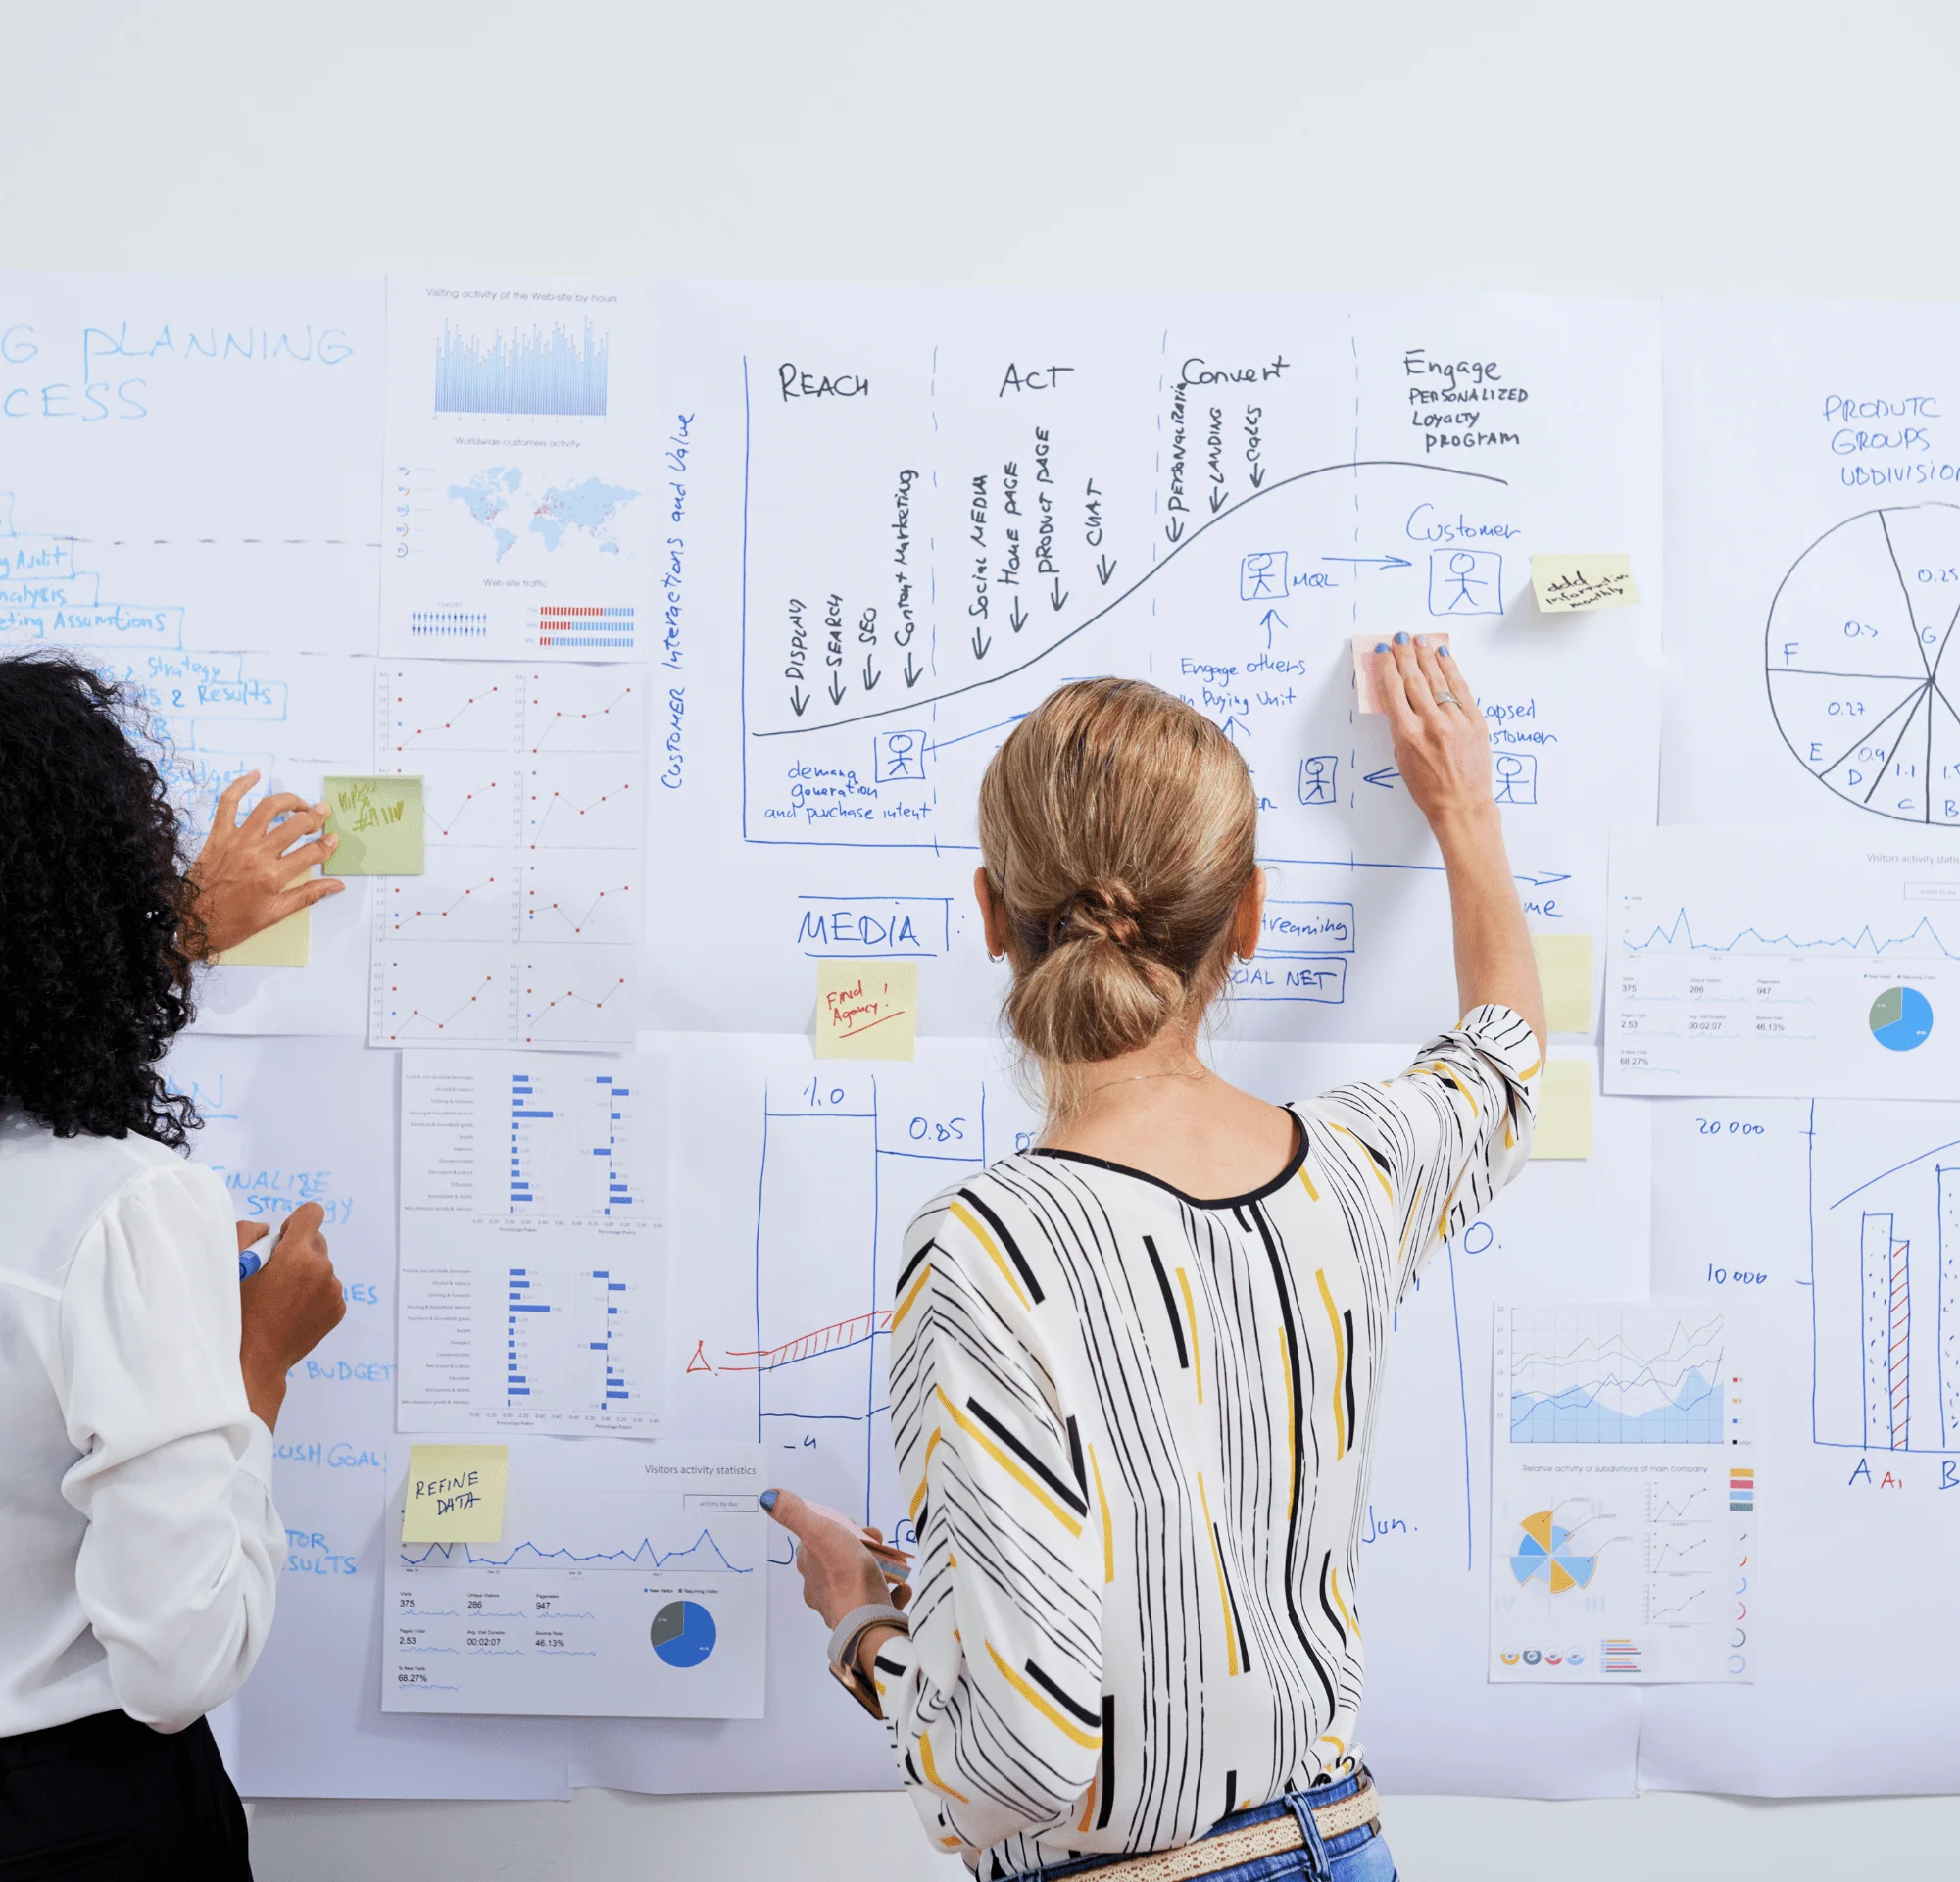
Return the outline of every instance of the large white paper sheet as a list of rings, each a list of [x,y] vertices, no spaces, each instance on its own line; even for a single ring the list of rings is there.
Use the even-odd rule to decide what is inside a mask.
[[[347,1302],[346,1319],[292,1372],[275,1433],[272,1492],[288,1535],[273,1628],[259,1664],[230,1709],[237,1730],[233,1778],[248,1796],[558,1796],[565,1793],[565,1747],[552,1728],[494,1720],[454,1721],[440,1733],[380,1715],[379,1703],[383,1527],[395,1379],[395,1059],[343,1040],[256,1040],[185,1037],[166,1064],[172,1083],[194,1096],[205,1121],[192,1152],[224,1179],[239,1219],[276,1223],[303,1202],[318,1202]]]
[[[426,870],[376,884],[368,1037],[374,1046],[621,1047],[632,1039],[646,899],[646,676],[643,669],[562,666],[548,669],[421,661],[378,669],[372,705],[374,751],[382,770],[422,776]]]
[[[1276,872],[1266,950],[1236,978],[1233,1024],[1249,1036],[1414,1037],[1450,970],[1441,858],[1394,769],[1385,719],[1356,713],[1349,637],[1446,630],[1492,725],[1507,834],[1527,910],[1545,931],[1599,931],[1606,828],[1651,817],[1658,749],[1659,371],[1650,310],[1494,297],[1079,297],[808,290],[794,297],[732,286],[672,289],[663,302],[671,579],[654,840],[686,879],[709,879],[742,857],[744,905],[706,958],[657,957],[652,1011],[663,1024],[801,1030],[811,990],[782,964],[820,955],[898,955],[917,959],[923,1031],[989,1035],[1004,982],[987,967],[970,902],[977,780],[1009,726],[1062,680],[1109,671],[1150,678],[1192,701],[1239,744],[1261,793],[1261,853]],[[1528,554],[1591,547],[1630,553],[1645,605],[1603,615],[1540,616],[1529,592]]]
[[[512,1445],[501,1540],[481,1543],[392,1542],[388,1556],[381,1707],[390,1713],[707,1718],[760,1718],[765,1668],[769,1523],[757,1499],[767,1486],[760,1444],[659,1445],[598,1440],[571,1445],[539,1439]],[[396,1444],[390,1536],[399,1538],[410,1447]]]
[[[632,660],[650,643],[660,508],[651,473],[656,443],[651,293],[644,282],[538,281],[394,276],[388,283],[387,440],[383,486],[382,645],[391,654],[555,661]]]
[[[1655,1114],[1654,1291],[1728,1308],[1755,1303],[1764,1339],[1759,1396],[1767,1490],[1758,1515],[1772,1573],[1750,1593],[1757,1678],[1749,1688],[1643,1693],[1640,1775],[1643,1786],[1765,1795],[1945,1792],[1954,1787],[1950,1745],[1960,1721],[1960,1603],[1948,1577],[1928,1569],[1949,1554],[1960,1471],[1960,1423],[1952,1416],[1950,1213],[1960,1105],[1736,1099],[1658,1104]]]
[[[380,277],[220,277],[0,274],[0,401],[9,446],[0,480],[0,647],[100,645],[151,653],[220,650],[372,652],[379,546],[371,488],[379,454],[384,299]]]
[[[668,1063],[661,1058],[485,1053],[465,1055],[404,1054],[401,1119],[399,1424],[403,1431],[498,1430],[652,1436],[661,1426],[666,1268]]]
[[[1960,844],[1930,832],[1824,833],[1650,828],[1616,831],[1612,851],[1613,910],[1608,943],[1607,1087],[1637,1095],[1774,1095],[1798,1090],[1848,1097],[1933,1098],[1954,1090],[1960,1059]]]
[[[1663,822],[1786,824],[1895,842],[1909,825],[1960,825],[1960,669],[1946,669],[1960,589],[1960,330],[1950,308],[1838,304],[1679,302],[1666,311],[1670,679],[1661,815]]]

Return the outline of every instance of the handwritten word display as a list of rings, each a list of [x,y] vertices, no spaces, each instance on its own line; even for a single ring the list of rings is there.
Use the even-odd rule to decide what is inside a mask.
[[[339,847],[324,866],[325,874],[341,876],[370,875],[420,876],[424,867],[422,779],[418,776],[326,777],[323,787],[329,810],[326,832],[340,837]]]
[[[401,1538],[404,1543],[494,1543],[502,1538],[509,1457],[507,1445],[417,1445],[412,1447]]]
[[[1590,555],[1533,555],[1532,560],[1533,590],[1541,612],[1550,614],[1601,610],[1638,604],[1641,598],[1627,555],[1597,554]]]
[[[909,1061],[916,1056],[917,969],[915,962],[825,960],[819,960],[815,1046],[818,1059]]]

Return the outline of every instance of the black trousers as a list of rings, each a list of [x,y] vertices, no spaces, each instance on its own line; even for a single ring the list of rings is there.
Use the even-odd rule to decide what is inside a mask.
[[[247,1819],[204,1719],[180,1733],[163,1736],[117,1710],[0,1741],[0,1882],[60,1878],[65,1882],[250,1882]]]

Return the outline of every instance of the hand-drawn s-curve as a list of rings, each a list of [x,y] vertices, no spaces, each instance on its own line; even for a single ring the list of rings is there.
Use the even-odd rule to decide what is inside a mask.
[[[1194,529],[1152,568],[1105,605],[1041,650],[1016,665],[941,692],[916,696],[891,706],[837,718],[750,732],[752,738],[768,738],[818,733],[882,717],[910,712],[1014,677],[1048,657],[1128,600],[1208,531],[1251,504],[1293,484],[1336,471],[1382,468],[1405,469],[1508,486],[1507,479],[1489,473],[1408,460],[1345,460],[1275,480],[1220,511],[1218,515]]]

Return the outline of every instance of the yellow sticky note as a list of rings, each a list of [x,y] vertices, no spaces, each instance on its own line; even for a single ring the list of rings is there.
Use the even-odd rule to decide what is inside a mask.
[[[1538,606],[1542,613],[1579,612],[1638,604],[1641,598],[1630,569],[1630,559],[1626,554],[1533,555],[1532,579]]]
[[[1550,1031],[1591,1034],[1592,1028],[1593,944],[1591,934],[1533,935],[1532,939]]]
[[[1591,1058],[1547,1060],[1538,1086],[1532,1160],[1586,1160],[1592,1155],[1592,1116],[1593,1069]]]
[[[855,960],[819,960],[815,1044],[817,1058],[912,1061],[916,1056],[917,966],[913,961]]]
[[[1380,634],[1364,634],[1350,637],[1356,696],[1356,710],[1362,714],[1380,715],[1384,712],[1375,683],[1375,664],[1384,636]],[[1446,632],[1423,635],[1426,642],[1432,648],[1447,644],[1450,636]]]
[[[376,775],[372,776],[328,776],[323,786],[329,812],[324,833],[340,837],[339,847],[323,867],[329,875],[418,875],[424,872],[422,778],[413,775]]]
[[[310,909],[302,909],[244,941],[212,957],[214,964],[305,968],[310,963]],[[311,879],[310,866],[285,886],[290,889]]]
[[[402,1542],[492,1542],[501,1541],[509,1457],[507,1445],[430,1445],[413,1444],[402,1536]]]

